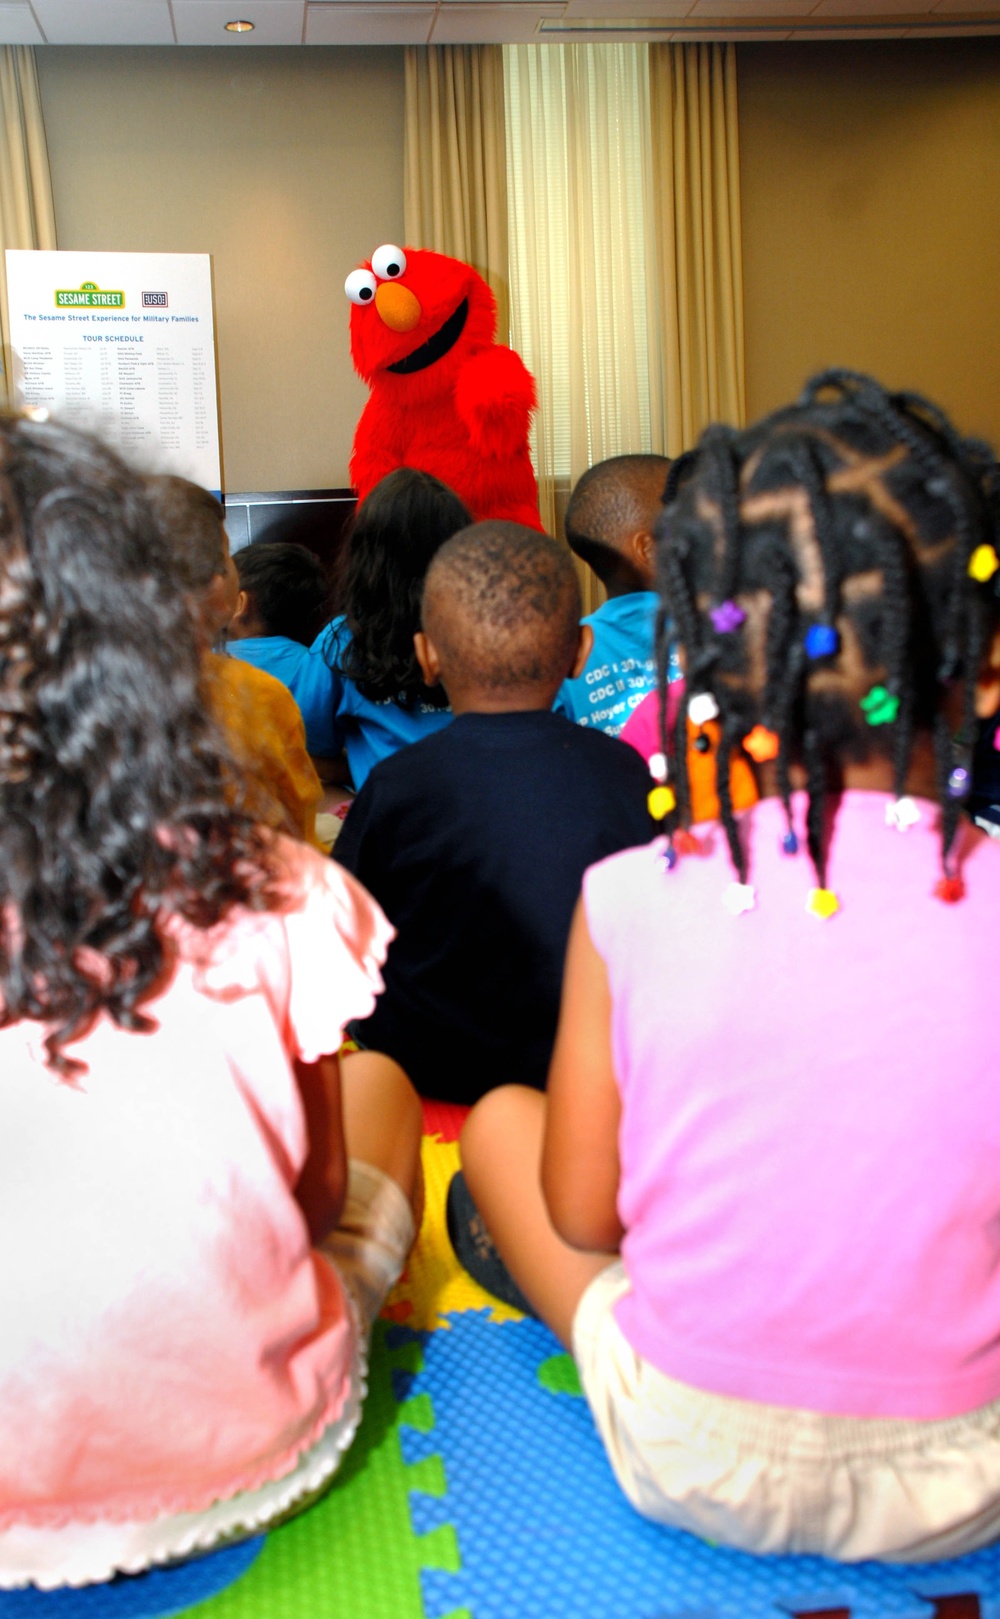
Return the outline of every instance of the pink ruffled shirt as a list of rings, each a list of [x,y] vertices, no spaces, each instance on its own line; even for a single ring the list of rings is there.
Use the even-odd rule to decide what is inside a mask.
[[[104,1016],[72,1050],[89,1068],[72,1086],[44,1067],[40,1025],[23,1022],[0,1032],[0,1408],[0,1526],[129,1519],[201,1510],[213,1501],[282,1476],[341,1410],[348,1394],[352,1325],[339,1278],[314,1250],[292,1192],[307,1152],[306,1127],[291,1060],[313,1061],[338,1049],[345,1020],[371,1012],[392,930],[376,904],[345,871],[299,844],[277,838],[287,897],[281,911],[257,914],[238,910],[210,934],[177,927],[178,963],[166,990],[146,1008],[159,1025],[150,1036],[120,1031]]]
[[[941,870],[936,806],[920,803],[921,821],[904,834],[886,826],[887,795],[850,792],[837,812],[827,877],[843,908],[824,922],[804,908],[815,879],[805,853],[790,858],[779,848],[785,825],[779,801],[764,800],[742,818],[756,908],[734,916],[721,900],[733,877],[723,836],[706,857],[684,856],[671,874],[658,868],[659,843],[613,856],[586,873],[583,896],[591,937],[607,968],[612,999],[612,1054],[621,1096],[619,1213],[627,1232],[621,1250],[632,1289],[616,1308],[618,1324],[633,1347],[667,1375],[710,1392],[839,1415],[947,1418],[1000,1399],[1000,1060],[995,1023],[997,919],[1000,915],[1000,846],[967,825],[961,835],[967,897],[949,906],[931,895]],[[803,848],[803,800],[795,798],[796,821]]]

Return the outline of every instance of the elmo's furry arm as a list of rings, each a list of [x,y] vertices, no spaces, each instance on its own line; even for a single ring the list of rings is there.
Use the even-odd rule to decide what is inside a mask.
[[[392,441],[395,422],[384,401],[374,393],[364,408],[355,433],[349,471],[351,485],[357,492],[359,503],[387,475],[399,466],[403,458]]]
[[[472,448],[481,455],[497,458],[511,455],[527,443],[531,414],[537,403],[534,380],[517,354],[506,346],[492,345],[471,355],[458,374],[454,393],[456,411],[467,428]]]

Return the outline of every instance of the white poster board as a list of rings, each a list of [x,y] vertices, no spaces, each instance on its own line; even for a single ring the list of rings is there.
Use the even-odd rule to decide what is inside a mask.
[[[178,473],[217,493],[221,487],[211,268],[209,255],[7,250],[6,261],[14,404],[41,407],[63,422],[99,432],[141,471]]]

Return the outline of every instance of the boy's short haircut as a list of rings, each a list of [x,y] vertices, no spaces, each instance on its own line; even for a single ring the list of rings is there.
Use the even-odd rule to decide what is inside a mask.
[[[565,528],[568,542],[573,551],[591,567],[602,583],[609,587],[620,582],[619,575],[628,565],[620,554],[620,546],[633,533],[643,528],[651,530],[662,504],[662,497],[671,463],[668,457],[654,454],[629,454],[609,458],[597,464],[582,475],[572,493],[565,513]]]
[[[226,571],[226,555],[223,531],[224,510],[220,502],[208,490],[186,479],[172,475],[153,475],[144,480],[145,492],[157,526],[168,544],[176,575],[184,592],[196,592],[205,588],[212,579]]]
[[[579,637],[580,595],[574,566],[568,551],[548,535],[511,522],[492,520],[470,525],[448,540],[435,555],[428,571],[423,594],[423,625],[439,650],[448,672],[481,689],[504,690],[562,682],[572,665]]]
[[[297,543],[260,541],[244,547],[233,555],[241,588],[251,596],[256,614],[262,622],[264,635],[283,637],[310,646],[326,620],[326,605],[329,592],[322,564],[312,551]]]

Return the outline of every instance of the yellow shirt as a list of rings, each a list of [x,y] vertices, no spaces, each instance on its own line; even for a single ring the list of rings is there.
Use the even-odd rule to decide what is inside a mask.
[[[211,713],[227,736],[234,758],[245,774],[249,812],[266,825],[282,829],[316,846],[315,817],[322,794],[322,787],[306,748],[304,724],[298,707],[287,688],[273,676],[240,659],[209,652],[203,662],[205,698]]]

